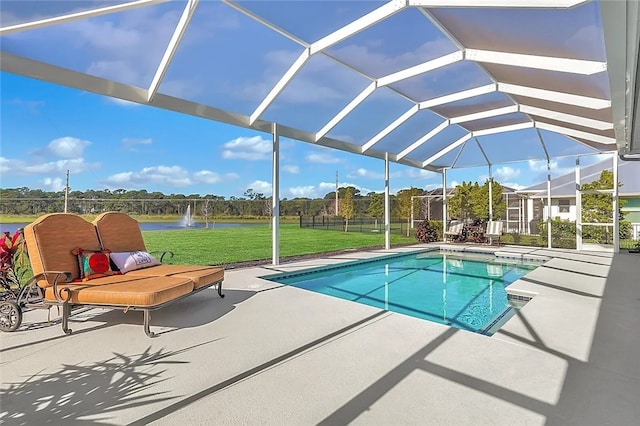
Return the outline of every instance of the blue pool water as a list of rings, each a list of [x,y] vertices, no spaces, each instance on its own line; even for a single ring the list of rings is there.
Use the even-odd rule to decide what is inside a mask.
[[[519,262],[502,261],[492,256],[481,256],[475,260],[438,252],[423,252],[399,256],[387,257],[372,261],[346,263],[329,267],[267,276],[262,278],[304,289],[432,321],[462,329],[485,334],[491,334],[491,328],[512,310],[507,299],[506,286],[537,267],[539,265]]]

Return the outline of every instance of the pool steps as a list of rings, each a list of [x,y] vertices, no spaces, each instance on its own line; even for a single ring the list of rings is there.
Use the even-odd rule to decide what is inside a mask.
[[[496,258],[513,259],[531,262],[542,263],[549,261],[550,257],[532,254],[525,252],[511,251],[502,249],[496,250],[496,248],[486,247],[463,247],[445,245],[439,246],[439,250],[444,253],[467,253],[490,254],[495,256]]]

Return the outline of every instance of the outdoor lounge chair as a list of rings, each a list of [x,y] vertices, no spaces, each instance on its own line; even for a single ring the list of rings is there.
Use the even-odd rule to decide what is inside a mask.
[[[145,249],[138,223],[123,213],[104,214],[98,217],[95,225],[76,215],[65,213],[52,213],[41,217],[25,227],[25,240],[34,277],[29,285],[37,284],[42,300],[39,304],[32,304],[34,308],[62,307],[62,328],[65,334],[71,334],[68,323],[72,307],[89,306],[115,309],[144,311],[143,324],[145,333],[151,338],[155,335],[150,329],[150,311],[157,309],[212,286],[216,287],[221,298],[224,268],[186,265],[160,265],[114,274],[98,274],[82,279],[80,270],[86,268],[75,253],[80,248],[85,252],[109,252],[111,257],[118,250],[134,255]],[[93,255],[85,259],[92,269],[96,264],[91,264]],[[106,248],[103,244],[111,244],[113,249]]]
[[[488,221],[487,224],[486,231],[484,237],[488,239],[490,244],[492,244],[494,238],[497,239],[497,244],[500,245],[500,238],[502,234],[503,223],[499,221]]]
[[[462,236],[462,232],[464,227],[464,223],[460,223],[453,225],[449,226],[448,230],[444,232],[446,237],[450,237],[453,241],[458,241],[460,240]]]

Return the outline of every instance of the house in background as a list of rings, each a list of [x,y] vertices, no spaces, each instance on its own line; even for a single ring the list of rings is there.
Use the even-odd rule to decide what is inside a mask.
[[[530,214],[527,210],[527,198],[526,194],[521,194],[513,188],[503,186],[503,199],[506,204],[506,210],[499,219],[504,223],[504,232],[528,233],[529,229],[528,227]],[[442,188],[437,188],[425,191],[424,195],[414,197],[421,200],[421,209],[420,220],[425,217],[429,220],[442,220]],[[455,193],[455,188],[447,188],[447,198],[453,197]]]
[[[618,180],[622,185],[619,189],[619,196],[621,200],[626,200],[625,206],[621,209],[624,214],[624,220],[632,222],[632,239],[640,239],[640,162],[628,162],[620,160],[618,166]],[[551,180],[551,217],[565,220],[576,221],[576,194],[575,171]],[[546,217],[547,213],[546,199],[547,195],[547,181],[528,187],[517,192],[528,196],[527,205],[527,217],[529,218],[530,232],[534,234],[538,233],[538,221]],[[606,160],[580,169],[580,185],[598,180],[603,170],[612,170],[612,160]]]

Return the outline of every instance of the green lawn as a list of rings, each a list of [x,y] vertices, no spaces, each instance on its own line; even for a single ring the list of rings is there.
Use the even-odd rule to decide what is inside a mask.
[[[257,260],[271,259],[272,253],[271,230],[269,226],[175,230],[167,231],[143,231],[145,242],[149,251],[171,250],[176,254],[169,263],[194,264],[202,265],[230,263]],[[280,256],[283,257],[358,248],[384,248],[384,234],[331,231],[300,228],[296,225],[280,225]],[[391,245],[397,245],[417,243],[415,238],[391,234]]]

